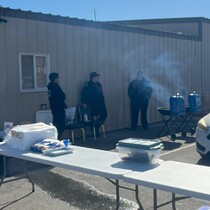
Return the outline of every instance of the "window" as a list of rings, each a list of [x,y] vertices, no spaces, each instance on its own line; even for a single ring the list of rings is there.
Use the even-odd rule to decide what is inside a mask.
[[[21,91],[25,92],[34,91],[39,91],[46,90],[48,79],[47,80],[49,73],[49,55],[47,54],[35,54],[25,53],[21,53],[19,57],[20,67],[20,83]]]

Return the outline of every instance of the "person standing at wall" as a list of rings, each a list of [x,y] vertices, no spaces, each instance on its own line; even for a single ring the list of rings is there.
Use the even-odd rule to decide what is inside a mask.
[[[152,89],[151,84],[144,76],[142,71],[138,71],[137,73],[137,77],[133,80],[130,83],[128,89],[128,95],[130,99],[131,117],[131,129],[135,129],[137,128],[138,120],[139,110],[141,110],[141,120],[142,126],[144,129],[148,129],[147,115],[147,111],[150,97],[151,97],[152,93]]]
[[[49,75],[49,79],[50,81],[47,87],[48,89],[48,97],[50,105],[50,108],[52,112],[53,118],[53,125],[57,128],[58,134],[58,139],[61,140],[62,134],[65,129],[65,108],[67,108],[65,101],[66,97],[65,94],[61,88],[59,84],[59,74],[54,72]]]
[[[88,105],[90,108],[91,116],[91,120],[94,121],[98,121],[96,120],[103,122],[106,120],[107,116],[107,112],[105,102],[102,85],[101,84],[98,80],[98,77],[101,75],[96,72],[92,72],[90,75],[90,80],[87,82],[85,84],[82,90],[81,95],[81,101],[84,107],[85,107]],[[96,133],[98,133],[98,129],[100,128],[96,128]]]

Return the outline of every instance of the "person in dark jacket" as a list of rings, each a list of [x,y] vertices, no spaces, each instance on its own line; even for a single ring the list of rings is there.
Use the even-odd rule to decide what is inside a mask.
[[[91,115],[91,119],[92,121],[96,121],[96,120],[104,122],[106,120],[107,116],[107,111],[106,109],[104,97],[103,90],[101,83],[98,81],[98,77],[101,75],[96,72],[92,72],[90,75],[90,80],[87,82],[85,84],[82,90],[81,95],[81,101],[84,107],[88,105],[90,107]],[[98,131],[97,129],[96,132]]]
[[[65,108],[67,108],[65,101],[66,97],[65,94],[59,85],[59,74],[54,72],[49,75],[50,82],[47,87],[48,89],[48,97],[50,105],[50,108],[52,112],[53,118],[53,125],[57,128],[58,134],[58,139],[61,140],[62,134],[65,129]]]
[[[139,110],[141,110],[141,122],[144,129],[148,129],[147,114],[147,112],[149,100],[152,94],[152,88],[150,82],[143,76],[143,72],[138,70],[136,79],[132,80],[129,85],[128,90],[128,95],[130,99],[131,117],[131,129],[135,129],[137,128],[138,120]]]

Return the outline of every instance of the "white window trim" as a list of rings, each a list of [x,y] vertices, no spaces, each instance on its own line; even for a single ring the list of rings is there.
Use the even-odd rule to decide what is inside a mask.
[[[20,52],[19,55],[19,74],[20,82],[19,80],[20,84],[20,92],[36,92],[47,91],[47,87],[43,88],[37,88],[37,84],[35,82],[35,87],[32,89],[23,89],[22,84],[22,63],[21,56],[24,55],[28,55],[33,56],[33,58],[37,56],[44,56],[46,57],[47,71],[47,75],[51,74],[50,73],[50,57],[49,53],[34,53],[24,52]],[[33,65],[34,71],[35,69],[35,59],[33,59]],[[34,75],[34,79],[36,82],[36,75],[35,71],[34,72],[33,70]]]

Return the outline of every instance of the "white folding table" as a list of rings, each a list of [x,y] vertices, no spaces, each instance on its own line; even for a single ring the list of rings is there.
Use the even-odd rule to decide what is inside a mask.
[[[131,163],[124,162],[120,160],[118,153],[107,151],[100,150],[81,147],[76,146],[72,146],[74,149],[73,153],[59,156],[51,157],[37,153],[34,153],[30,151],[24,151],[13,149],[5,143],[0,143],[0,155],[4,156],[4,158],[8,157],[12,157],[20,159],[25,161],[29,161],[66,169],[95,175],[106,178],[110,181],[115,184],[116,188],[116,209],[120,208],[119,207],[119,198],[120,200],[119,191],[119,180],[123,178],[123,175],[130,172],[134,169],[138,170],[140,164],[129,162]],[[32,190],[34,190],[34,185],[31,179],[26,170],[27,175],[32,184]],[[4,177],[3,175],[1,182],[2,184]],[[110,180],[116,180],[114,182]]]
[[[154,189],[154,209],[157,209],[157,190],[167,191],[172,193],[172,199],[173,209],[175,209],[175,194],[178,194],[197,198],[210,201],[210,183],[209,179],[210,175],[210,169],[209,167],[191,164],[179,162],[171,161],[162,161],[160,165],[151,169],[152,170],[146,168],[138,171],[134,171],[123,176],[123,181],[129,183],[136,185],[136,195],[138,192],[138,186],[142,186]],[[137,202],[139,203],[139,198],[137,198]]]

